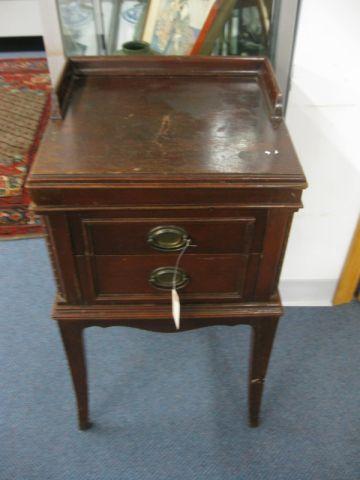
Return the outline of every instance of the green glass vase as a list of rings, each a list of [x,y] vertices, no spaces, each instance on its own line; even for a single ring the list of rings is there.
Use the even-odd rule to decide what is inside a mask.
[[[116,54],[121,55],[154,55],[155,53],[156,52],[152,51],[149,43],[143,41],[139,41],[133,40],[135,41],[130,41],[123,44],[121,50],[116,52]]]

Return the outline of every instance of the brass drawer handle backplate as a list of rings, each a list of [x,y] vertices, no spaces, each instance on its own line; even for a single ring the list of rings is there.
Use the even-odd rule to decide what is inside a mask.
[[[180,268],[170,267],[161,267],[156,269],[152,272],[150,276],[149,281],[154,287],[161,289],[167,290],[171,290],[174,285],[176,289],[180,289],[186,286],[189,281],[189,277],[184,270]],[[175,286],[174,283],[174,273],[175,275]]]
[[[176,251],[181,250],[186,244],[189,238],[187,232],[183,228],[175,226],[159,226],[154,228],[149,232],[148,237],[148,242],[154,249],[165,252]]]

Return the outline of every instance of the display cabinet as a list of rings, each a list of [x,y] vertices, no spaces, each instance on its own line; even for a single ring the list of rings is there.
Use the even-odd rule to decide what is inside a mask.
[[[247,56],[270,54],[273,37],[271,20],[274,16],[275,6],[274,0],[117,0],[57,0],[65,50],[67,56],[82,55],[109,55],[119,53],[126,42],[147,41],[157,54],[174,54],[185,55],[193,52],[206,54]]]
[[[299,0],[228,0],[219,2],[202,0],[39,0],[40,8],[43,18],[44,37],[52,80],[55,86],[59,81],[67,57],[87,55],[110,55],[123,53],[123,45],[127,42],[152,41],[151,32],[159,12],[159,7],[177,5],[177,11],[182,13],[182,17],[190,17],[188,6],[195,6],[195,13],[200,11],[201,15],[196,15],[195,28],[198,34],[200,29],[204,30],[196,47],[195,52],[210,55],[227,55],[250,56],[267,55],[271,62],[284,96],[285,108],[289,85],[290,71],[299,5]],[[221,7],[209,20],[208,9],[215,6]],[[165,51],[156,51],[156,44],[153,48],[157,54],[178,54],[169,48]],[[169,19],[169,10],[164,9],[163,15]],[[165,39],[175,34],[173,28],[172,33],[166,32]],[[198,51],[199,41],[203,50]],[[177,52],[182,55],[185,51]],[[208,42],[203,43],[206,37]]]

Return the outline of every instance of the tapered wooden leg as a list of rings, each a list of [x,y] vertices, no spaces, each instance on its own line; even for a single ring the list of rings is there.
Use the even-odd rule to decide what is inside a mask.
[[[58,323],[71,374],[77,401],[79,428],[82,430],[88,429],[91,425],[88,418],[88,397],[87,380],[86,363],[83,338],[83,326],[72,322],[65,322],[59,321]]]
[[[259,417],[264,383],[273,343],[279,318],[277,317],[265,317],[252,320],[251,324],[252,330],[252,340],[250,364],[249,379],[249,418],[250,426],[257,427],[259,423]]]

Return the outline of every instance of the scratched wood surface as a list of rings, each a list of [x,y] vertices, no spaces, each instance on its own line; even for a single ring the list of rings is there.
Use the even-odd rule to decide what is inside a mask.
[[[220,59],[208,59],[209,64],[207,74],[196,73],[193,77],[183,73],[176,75],[151,75],[145,71],[142,75],[129,76],[130,73],[94,75],[90,71],[75,78],[71,94],[71,100],[64,119],[51,122],[41,146],[32,176],[46,176],[77,175],[83,177],[109,176],[113,180],[130,176],[135,179],[146,177],[165,179],[174,176],[185,176],[189,178],[220,178],[228,176],[277,177],[305,183],[302,170],[283,121],[274,121],[269,111],[267,85],[239,59],[237,73],[225,71],[223,75],[215,74],[209,77],[209,71],[223,65]]]

